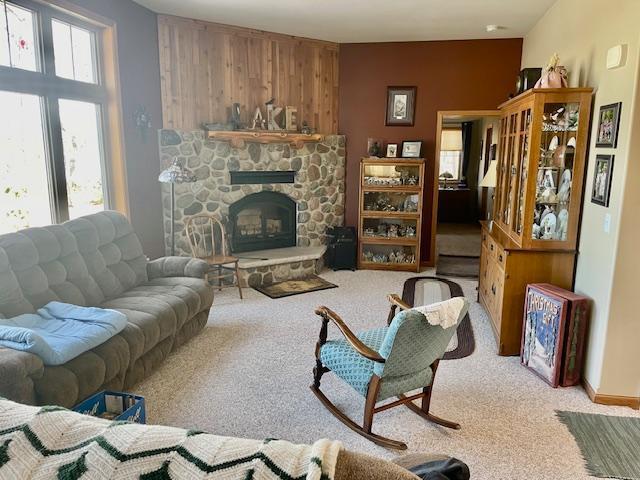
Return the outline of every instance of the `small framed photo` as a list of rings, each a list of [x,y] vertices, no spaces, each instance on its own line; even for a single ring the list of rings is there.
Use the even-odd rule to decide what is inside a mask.
[[[402,157],[411,158],[420,158],[421,152],[422,141],[404,141],[402,145]]]
[[[618,133],[620,121],[620,115],[622,103],[618,103],[601,106],[599,112],[599,119],[596,144],[596,147],[613,148],[617,148]]]
[[[397,157],[398,149],[398,144],[389,144],[387,145],[386,156],[388,158],[395,158]]]
[[[614,155],[597,155],[596,158],[595,168],[592,187],[591,202],[605,207],[609,207],[609,202],[612,179],[613,169]]]
[[[413,126],[415,114],[415,103],[417,87],[413,86],[391,86],[387,88],[387,108],[385,126]]]

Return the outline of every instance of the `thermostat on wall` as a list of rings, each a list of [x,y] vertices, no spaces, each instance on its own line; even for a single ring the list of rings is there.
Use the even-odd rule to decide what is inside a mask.
[[[625,65],[626,61],[626,55],[627,45],[620,44],[613,47],[608,50],[607,54],[607,58],[606,65],[607,69],[613,69],[621,67]]]

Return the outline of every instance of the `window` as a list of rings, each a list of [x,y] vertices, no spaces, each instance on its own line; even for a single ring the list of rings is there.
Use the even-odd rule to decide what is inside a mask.
[[[462,132],[461,128],[447,128],[442,130],[441,145],[439,168],[439,177],[441,181],[456,180],[460,180],[463,155]]]
[[[105,159],[106,113],[109,97],[100,69],[102,28],[29,0],[0,1],[0,234],[23,228],[61,222],[72,218],[102,210],[108,205],[107,174]]]

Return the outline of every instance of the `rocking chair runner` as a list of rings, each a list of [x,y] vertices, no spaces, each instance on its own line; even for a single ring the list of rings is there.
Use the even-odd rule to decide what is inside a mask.
[[[393,407],[403,404],[423,418],[448,428],[459,429],[459,424],[439,418],[429,412],[433,384],[438,365],[458,325],[467,312],[469,302],[461,296],[433,305],[433,309],[453,306],[458,314],[456,324],[446,329],[439,325],[431,325],[422,313],[413,310],[396,295],[389,295],[391,310],[387,322],[388,326],[356,334],[352,332],[338,314],[323,305],[315,311],[323,320],[316,348],[316,365],[314,369],[314,383],[309,387],[329,411],[347,426],[375,443],[389,448],[406,449],[405,443],[380,436],[372,433],[373,415]],[[362,427],[350,419],[329,400],[320,389],[321,376],[330,370],[366,398]],[[335,323],[345,339],[327,341],[328,323]],[[396,396],[398,400],[376,407],[376,403]],[[422,388],[420,393],[408,396],[404,394]],[[420,408],[412,402],[418,399],[422,400]],[[396,314],[397,307],[402,311]]]

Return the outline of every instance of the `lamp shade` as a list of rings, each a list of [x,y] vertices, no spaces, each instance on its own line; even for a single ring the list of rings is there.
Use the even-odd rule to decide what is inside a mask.
[[[159,182],[164,183],[192,183],[197,181],[197,177],[181,165],[178,159],[174,159],[169,167],[161,172],[158,178]]]
[[[487,172],[480,183],[479,187],[495,188],[497,184],[497,159],[490,162]]]
[[[443,129],[441,135],[441,144],[440,149],[443,151],[463,151],[462,136],[462,130],[458,128],[455,129]]]

